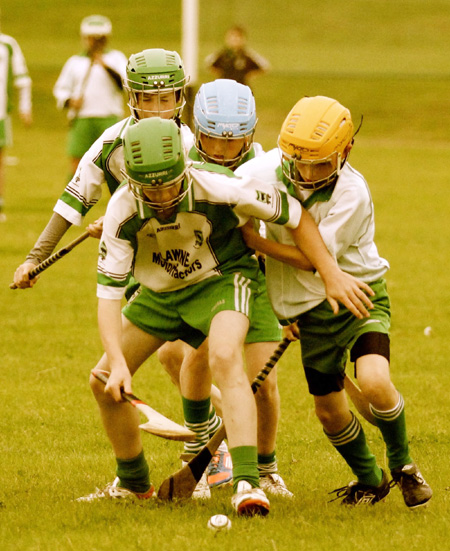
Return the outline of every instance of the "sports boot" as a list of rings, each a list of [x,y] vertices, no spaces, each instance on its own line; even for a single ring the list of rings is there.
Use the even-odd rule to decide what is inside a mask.
[[[117,477],[112,483],[108,483],[103,489],[98,489],[94,492],[88,495],[76,499],[77,502],[92,502],[103,499],[113,499],[136,500],[144,500],[149,499],[155,496],[154,492],[155,488],[152,484],[147,492],[143,493],[138,493],[122,487],[118,486],[120,479]]]
[[[225,442],[222,442],[208,465],[208,472],[207,479],[210,488],[217,487],[224,484],[230,483],[232,480],[232,467],[233,469],[231,455]]]
[[[232,497],[232,505],[238,515],[247,516],[251,516],[260,515],[264,516],[268,514],[270,509],[270,503],[263,490],[259,488],[252,487],[250,483],[244,480],[240,480],[237,485],[237,492]]]
[[[390,484],[384,471],[382,471],[382,480],[379,486],[374,486],[363,484],[357,481],[352,481],[346,486],[337,489],[330,493],[336,493],[336,497],[332,501],[343,497],[341,504],[344,505],[355,506],[364,504],[368,504],[372,505],[384,499],[390,493]]]
[[[398,485],[402,493],[406,505],[410,508],[414,508],[425,505],[431,498],[433,493],[431,488],[427,483],[420,472],[416,464],[413,463],[397,468],[391,470],[391,474],[393,479],[391,485],[393,486]]]
[[[274,495],[278,495],[282,497],[293,498],[294,494],[289,491],[284,481],[281,476],[277,473],[270,473],[266,474],[260,474],[260,485],[263,490],[267,493]]]

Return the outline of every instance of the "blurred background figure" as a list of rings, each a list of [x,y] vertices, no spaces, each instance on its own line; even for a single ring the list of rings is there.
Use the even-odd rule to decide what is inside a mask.
[[[11,95],[12,86],[16,88],[18,93],[18,110],[20,117],[27,127],[32,123],[31,79],[28,73],[26,62],[20,47],[16,40],[0,31],[0,222],[6,221],[6,216],[4,212],[4,190],[5,186],[4,161],[4,148],[12,143],[11,123],[9,115],[13,103]]]
[[[122,52],[105,48],[112,31],[111,21],[106,17],[99,15],[91,15],[82,20],[80,30],[83,50],[81,54],[71,56],[65,64],[55,85],[53,91],[59,109],[68,109],[67,114],[70,124],[67,149],[70,160],[71,177],[75,172],[80,159],[98,137],[108,128],[124,117],[124,101],[122,80],[125,76],[127,58]]]
[[[242,26],[236,25],[229,28],[225,35],[225,44],[223,48],[207,57],[205,61],[207,68],[213,73],[216,78],[225,79],[231,79],[248,86],[250,80],[256,75],[266,72],[270,69],[270,64],[266,59],[254,51],[247,47],[247,32]]]

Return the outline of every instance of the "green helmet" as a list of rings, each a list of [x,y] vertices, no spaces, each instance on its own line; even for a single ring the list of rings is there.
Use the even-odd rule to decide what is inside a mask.
[[[163,118],[179,118],[185,103],[185,89],[188,79],[185,74],[183,63],[177,52],[160,49],[148,49],[130,56],[127,65],[124,86],[128,93],[129,99],[129,106],[133,117],[137,120],[151,116],[163,116]],[[153,99],[155,103],[147,107],[144,102],[149,102]]]
[[[131,192],[140,201],[155,209],[160,210],[170,208],[179,203],[188,192],[191,184],[185,161],[180,128],[173,120],[165,120],[158,117],[153,117],[129,126],[124,136],[123,145],[125,168],[123,174],[127,181]]]

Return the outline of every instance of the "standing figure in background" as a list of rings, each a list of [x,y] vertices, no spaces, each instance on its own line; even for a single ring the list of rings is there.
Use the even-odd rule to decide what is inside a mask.
[[[83,155],[101,134],[124,116],[123,101],[123,79],[125,75],[127,60],[124,54],[117,50],[106,50],[107,42],[112,30],[111,21],[105,16],[93,15],[82,19],[80,30],[84,51],[80,54],[70,57],[65,64],[55,85],[53,91],[59,109],[68,109],[67,115],[70,122],[67,151],[70,159],[71,178],[75,172],[79,162]]]
[[[11,145],[12,141],[11,125],[9,114],[12,108],[11,90],[13,85],[18,90],[18,109],[20,117],[27,127],[32,123],[31,79],[28,73],[26,62],[20,47],[16,40],[12,37],[4,34],[0,32],[0,222],[6,221],[6,216],[3,211],[4,207],[4,189],[5,185],[4,164],[4,156],[3,151],[6,146]]]
[[[247,33],[243,27],[236,25],[227,30],[225,37],[225,46],[217,52],[208,56],[205,61],[207,68],[214,74],[216,78],[231,79],[243,84],[248,85],[248,81],[254,76],[266,72],[270,69],[270,65],[268,61],[260,55],[246,46],[247,38]]]

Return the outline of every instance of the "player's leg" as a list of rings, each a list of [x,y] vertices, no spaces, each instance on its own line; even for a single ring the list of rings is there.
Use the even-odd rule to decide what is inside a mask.
[[[240,312],[228,311],[221,311],[212,319],[209,336],[209,362],[214,380],[216,380],[222,396],[223,415],[226,427],[230,446],[256,446],[256,408],[255,401],[245,374],[242,352],[245,338],[249,325],[248,318]]]
[[[389,361],[389,340],[386,334],[378,333],[365,333],[357,341],[352,350],[352,356],[356,361],[356,373],[361,390],[370,403],[370,407],[385,442],[388,463],[393,479],[400,486],[406,506],[413,508],[425,504],[432,496],[432,491],[410,456],[409,441],[407,433],[404,401],[402,395],[397,391],[390,378]]]
[[[390,491],[389,482],[385,473],[377,464],[374,456],[369,449],[363,429],[356,416],[350,411],[346,395],[344,390],[330,392],[325,395],[315,395],[314,400],[316,413],[330,442],[345,460],[358,480],[336,490],[336,498],[342,498],[342,504],[347,505],[373,504],[385,498]],[[317,377],[313,375],[308,382],[317,384],[319,382]]]
[[[276,445],[276,440],[280,409],[280,398],[277,383],[277,372],[275,367],[271,372],[255,396],[257,407],[258,431],[258,453],[262,455],[268,455],[274,452]],[[250,382],[255,378],[277,347],[278,342],[258,342],[254,343],[245,344],[245,354],[247,369],[247,375]]]
[[[92,391],[96,399],[105,431],[112,446],[116,459],[116,478],[112,484],[108,484],[104,489],[79,499],[79,501],[91,501],[101,498],[128,498],[147,499],[153,495],[154,487],[150,482],[149,469],[144,453],[139,426],[139,415],[136,409],[126,402],[116,402],[110,395],[106,393],[104,385],[91,375],[90,382]],[[164,341],[145,332],[123,317],[122,349],[130,372],[133,375],[139,367]],[[111,371],[107,358],[104,354],[94,369],[107,372]]]
[[[209,351],[209,364],[213,379],[221,391],[223,418],[227,432],[228,443],[232,457],[234,494],[232,504],[239,514],[267,514],[270,506],[268,499],[259,487],[259,475],[257,465],[257,435],[256,404],[244,368],[243,347],[252,313],[254,298],[258,285],[255,276],[258,268],[256,264],[250,261],[246,267],[243,262],[240,272],[207,279],[183,291],[186,295],[180,307],[180,314],[185,321],[208,335]]]
[[[244,363],[242,354],[243,346],[249,323],[248,318],[240,312],[228,311],[222,311],[212,319],[209,335],[209,361],[213,377],[217,383],[222,395],[223,418],[227,431],[228,442],[233,463],[233,483],[234,495],[232,501],[234,507],[239,514],[267,514],[270,506],[267,498],[264,493],[259,487],[259,474],[257,466],[257,427],[256,406],[254,398],[244,370]]]
[[[389,492],[389,483],[385,474],[376,463],[376,459],[368,447],[363,429],[357,418],[350,410],[344,388],[345,367],[347,360],[347,343],[354,331],[352,314],[343,309],[335,316],[327,303],[324,302],[312,310],[300,316],[298,322],[300,333],[302,360],[310,394],[314,396],[315,410],[328,439],[344,459],[358,479],[337,491],[337,497],[343,497],[343,504],[354,505],[361,503],[375,503],[385,497]]]
[[[141,451],[142,447],[139,427],[139,413],[126,402],[116,402],[105,390],[105,386],[91,375],[90,382],[92,390],[100,409],[103,425],[117,457],[127,458],[132,457]],[[139,367],[164,341],[145,332],[123,317],[122,349],[130,372],[133,376]],[[104,354],[94,369],[109,372],[110,370],[107,358]]]
[[[211,385],[211,373],[208,360],[208,339],[203,343],[197,350],[179,341],[172,343],[165,343],[158,351],[158,357],[167,370],[169,365],[175,364],[175,369],[171,369],[171,375],[178,376],[183,405],[185,424],[188,428],[197,434],[197,441],[184,443],[184,454],[186,461],[190,454],[197,454],[200,450],[222,425],[222,419],[218,416],[214,405],[214,396],[221,398],[220,391],[215,385]],[[207,470],[197,486],[192,496],[195,499],[207,499],[211,497],[210,488],[217,487],[232,481],[232,470],[231,457],[226,442],[223,441],[212,458]]]
[[[187,360],[188,353],[194,350],[189,345],[181,340],[179,340],[172,342],[167,342],[157,350],[157,354],[160,362],[170,377],[173,384],[177,386],[180,390],[180,380],[182,376],[182,366],[185,359]],[[211,401],[218,415],[221,415],[221,393],[215,385],[211,385],[211,391],[210,393]]]
[[[170,377],[173,384],[180,390],[180,374],[183,361],[186,355],[193,348],[181,340],[171,342],[167,342],[157,350],[158,359],[161,364]]]
[[[90,118],[76,118],[71,123],[68,135],[67,150],[69,161],[70,174],[68,176],[68,181],[70,181],[75,173],[79,163],[84,154],[89,148],[91,143],[90,136]]]
[[[274,368],[258,391],[255,396],[257,408],[257,435],[258,457],[258,467],[260,475],[260,485],[266,492],[287,497],[294,497],[288,489],[283,479],[278,472],[278,466],[276,452],[276,442],[280,409],[280,398],[278,389],[276,368]],[[247,368],[247,375],[250,381],[254,379],[277,347],[278,342],[262,342],[246,343],[244,348]]]
[[[212,379],[208,361],[208,343],[206,338],[198,349],[191,348],[185,350],[186,354],[183,359],[180,374],[180,390],[182,397],[183,412],[185,421],[185,426],[196,434],[196,440],[192,442],[185,442],[183,464],[187,462],[190,456],[194,456],[205,446],[209,439],[209,428],[211,412],[211,402],[210,395]],[[205,470],[192,495],[192,499],[208,499],[212,496],[207,479],[207,474]]]
[[[257,408],[258,432],[258,465],[261,486],[266,492],[287,497],[293,497],[292,493],[288,490],[284,481],[278,473],[278,469],[276,453],[276,440],[280,411],[280,398],[278,390],[276,367],[274,368],[255,396]],[[273,353],[281,339],[281,328],[273,311],[267,294],[264,274],[259,270],[258,275],[258,292],[255,296],[250,328],[248,332],[244,349],[249,380],[253,380]]]

